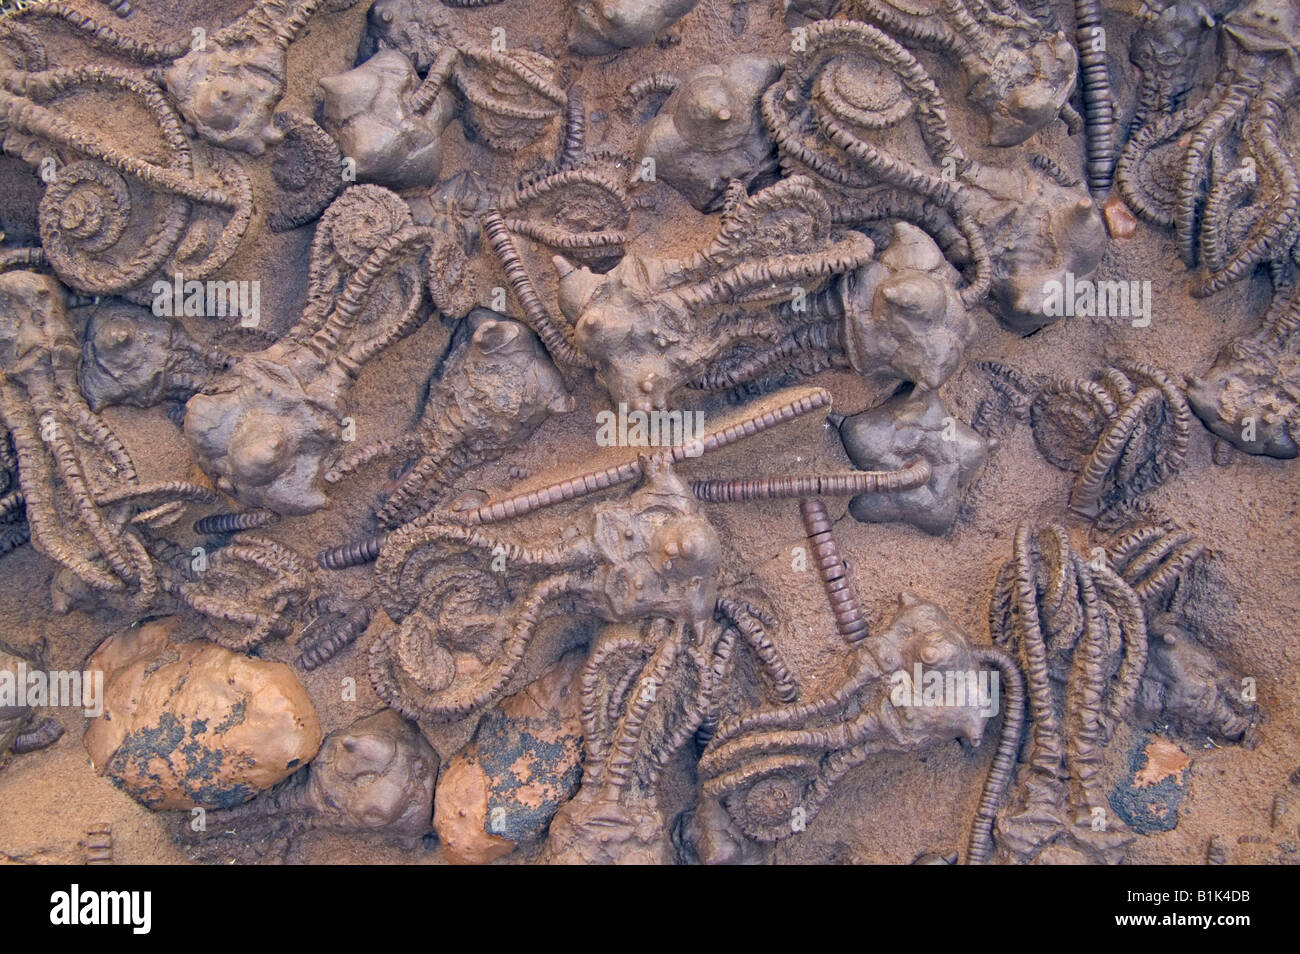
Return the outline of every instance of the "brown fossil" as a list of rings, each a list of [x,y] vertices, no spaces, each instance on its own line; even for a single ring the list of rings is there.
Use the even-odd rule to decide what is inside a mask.
[[[849,0],[840,6],[854,18],[874,24],[904,44],[940,52],[959,61],[964,71],[967,100],[988,119],[990,144],[1004,148],[1020,144],[1059,117],[1076,127],[1080,119],[1068,102],[1075,88],[1079,57],[1061,29],[1046,27],[1017,4],[994,5],[964,0],[923,0],[919,3],[890,0]]]
[[[105,302],[94,308],[87,320],[82,338],[82,353],[77,375],[78,384],[92,411],[97,412],[110,405],[151,407],[163,402],[183,402],[196,393],[229,364],[230,358],[210,345],[201,346],[192,339],[177,320],[156,315],[148,309],[125,302]]]
[[[644,46],[654,41],[696,6],[699,0],[568,0],[572,9],[569,36],[570,50],[581,55],[594,56],[614,53],[622,49]]]
[[[893,39],[871,25],[835,19],[807,27],[806,48],[794,56],[781,79],[768,88],[761,101],[764,121],[778,146],[784,171],[813,177],[824,190],[835,222],[856,225],[902,218],[928,230],[955,263],[971,268],[970,284],[961,293],[968,306],[979,301],[991,290],[999,319],[1016,331],[1027,334],[1049,322],[1042,306],[1045,282],[1072,272],[1079,277],[1096,269],[1106,237],[1101,215],[1084,190],[1027,170],[990,167],[967,156],[950,128],[944,98],[920,62]]]
[[[426,315],[422,259],[433,239],[432,231],[412,225],[408,208],[397,196],[375,186],[357,186],[345,191],[323,218],[314,246],[307,304],[298,322],[284,338],[262,351],[247,355],[186,403],[185,434],[199,461],[220,488],[246,503],[286,514],[308,514],[326,504],[321,478],[324,462],[344,440],[347,392],[364,363],[418,326]]]
[[[412,434],[347,451],[325,474],[326,483],[335,483],[365,463],[397,456],[415,461],[376,514],[381,524],[391,529],[434,507],[469,469],[492,460],[521,445],[552,415],[568,413],[575,405],[563,381],[535,335],[526,326],[481,308],[468,316],[431,384],[421,418]]]
[[[64,733],[64,727],[53,717],[36,718],[37,708],[27,703],[27,675],[29,670],[44,670],[48,668],[45,661],[46,647],[42,645],[21,650],[0,639],[0,685],[5,689],[0,695],[0,765],[11,754],[18,755],[44,748],[55,743]]]
[[[321,77],[319,83],[324,95],[324,127],[337,141],[344,156],[354,161],[357,180],[376,183],[399,190],[436,184],[441,170],[442,148],[438,140],[456,108],[452,95],[446,90],[427,102],[413,103],[420,80],[409,60],[396,50],[382,50],[350,72]]]
[[[754,180],[772,172],[776,167],[774,146],[763,125],[757,106],[762,93],[781,73],[781,63],[764,57],[746,56],[700,67],[683,78],[652,120],[642,129],[635,154],[643,162],[647,157],[655,162],[655,176],[679,191],[697,210],[712,211],[720,206],[732,181],[747,186]]]
[[[168,90],[177,102],[179,110],[204,140],[256,156],[282,140],[284,133],[273,124],[274,110],[285,93],[287,49],[320,5],[321,0],[259,0],[243,17],[195,46],[165,69],[163,76]]]
[[[1113,367],[1090,378],[1051,382],[1037,392],[1029,411],[1036,444],[1047,459],[1060,468],[1079,472],[1070,499],[1070,510],[1084,517],[1096,517],[1102,510],[1132,499],[1165,482],[1184,462],[1188,445],[1191,414],[1181,389],[1163,371],[1138,363]]]
[[[735,823],[751,840],[774,841],[801,832],[844,774],[876,754],[916,751],[956,737],[978,745],[987,722],[1001,704],[1005,716],[1003,736],[971,839],[971,855],[981,861],[988,852],[988,829],[1019,745],[1021,685],[1015,664],[998,651],[973,647],[938,606],[905,593],[895,618],[883,631],[860,641],[824,690],[795,704],[745,711],[722,720],[699,762],[703,797],[719,800]],[[974,691],[977,671],[990,666],[1007,682],[1005,702],[995,700],[986,678],[986,692],[966,694],[967,682]],[[956,704],[927,703],[922,696],[949,681],[947,673],[962,680],[962,701]],[[925,686],[914,684],[919,672]]]
[[[903,521],[935,535],[946,533],[956,523],[962,492],[988,457],[988,441],[950,413],[936,392],[921,392],[905,389],[881,405],[841,421],[838,429],[852,463],[865,470],[898,470],[919,457],[930,464],[930,479],[925,484],[893,493],[873,493],[854,497],[849,506],[853,518],[866,522]]]
[[[83,740],[95,769],[153,810],[232,807],[281,781],[316,755],[321,742],[320,726],[310,699],[287,666],[252,659],[202,640],[177,644],[169,638],[180,621],[173,616],[127,630],[107,639],[87,662],[87,670],[104,672],[104,715],[91,721]]]
[[[1300,376],[1297,355],[1300,350],[1300,286],[1293,282],[1276,289],[1270,308],[1259,330],[1232,340],[1221,352],[1212,368],[1204,375],[1188,378],[1187,403],[1210,431],[1244,452],[1291,460],[1300,454],[1296,441],[1300,434]]]
[[[0,275],[0,418],[12,436],[28,523],[36,548],[98,590],[127,591],[142,605],[148,605],[159,591],[157,573],[139,530],[165,518],[186,501],[209,501],[213,495],[201,488],[177,481],[146,483],[140,481],[129,453],[105,422],[91,411],[77,386],[77,366],[81,353],[66,316],[63,288],[50,277],[15,270]]]
[[[278,842],[286,844],[308,832],[320,830],[392,838],[410,847],[431,830],[435,786],[440,758],[416,727],[389,709],[382,709],[326,736],[313,760],[270,790],[251,800],[209,813],[202,830],[195,832],[187,817],[181,828],[182,840],[196,848],[203,859],[228,853],[230,840],[256,846],[259,854]],[[246,854],[236,849],[236,858]]]
[[[564,110],[567,96],[556,84],[557,65],[548,57],[528,49],[501,49],[478,42],[454,24],[432,0],[376,0],[369,10],[368,33],[361,47],[364,55],[382,48],[395,50],[407,57],[424,79],[410,101],[415,112],[422,113],[449,87],[456,90],[467,135],[494,149],[512,152],[530,145],[546,133]]]
[[[995,642],[1021,660],[1027,684],[1032,739],[1010,804],[999,817],[995,828],[999,856],[1015,862],[1120,862],[1134,837],[1117,817],[1109,813],[1100,776],[1104,751],[1118,724],[1132,713],[1148,660],[1148,634],[1142,605],[1131,587],[1103,559],[1086,560],[1071,547],[1066,531],[1055,525],[1036,531],[1024,524],[1017,530],[1013,558],[1001,568],[990,605],[989,623]]]
[[[560,307],[570,326],[561,329],[565,341],[590,362],[613,401],[640,410],[665,407],[674,391],[699,377],[728,346],[744,339],[781,332],[779,321],[768,311],[765,321],[744,321],[735,315],[736,306],[759,308],[810,293],[830,278],[869,263],[874,245],[859,233],[835,231],[830,222],[829,208],[807,179],[795,178],[782,181],[743,201],[725,218],[719,232],[706,248],[687,259],[664,259],[629,255],[604,277],[555,259],[560,275]]]
[[[285,136],[273,149],[272,174],[277,187],[268,219],[268,227],[274,232],[296,228],[318,218],[343,188],[345,184],[343,155],[337,142],[310,118],[281,110],[273,118],[274,124]]]

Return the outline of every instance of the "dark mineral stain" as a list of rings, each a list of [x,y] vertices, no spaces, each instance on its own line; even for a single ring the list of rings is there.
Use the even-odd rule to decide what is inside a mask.
[[[1142,734],[1129,755],[1129,773],[1126,779],[1109,794],[1108,799],[1112,808],[1130,828],[1142,835],[1173,830],[1179,822],[1178,813],[1189,791],[1184,783],[1184,773],[1167,777],[1153,784],[1139,787],[1135,780],[1147,764],[1147,749],[1153,738],[1148,734]]]
[[[582,773],[581,764],[565,766],[566,748],[578,744],[571,736],[566,747],[564,735],[556,742],[544,741],[496,709],[485,717],[475,734],[481,764],[490,784],[485,831],[515,841],[529,840],[544,829],[560,804],[569,798],[579,785]],[[519,789],[531,785],[547,789],[541,805],[525,805],[518,800]],[[513,769],[520,760],[531,767],[529,777],[520,777]]]

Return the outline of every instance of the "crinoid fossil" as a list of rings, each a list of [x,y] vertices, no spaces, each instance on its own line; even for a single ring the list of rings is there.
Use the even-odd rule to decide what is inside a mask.
[[[786,705],[770,705],[723,718],[700,760],[701,798],[718,800],[746,837],[767,843],[801,832],[846,773],[877,755],[918,751],[955,737],[977,745],[992,714],[1004,713],[1003,734],[987,783],[970,841],[970,860],[983,861],[990,854],[989,828],[1013,766],[1023,720],[1023,681],[1013,660],[997,649],[974,647],[938,606],[905,593],[894,618],[880,633],[860,639],[823,692]],[[926,704],[927,692],[933,704],[947,689],[961,687],[944,705]],[[997,686],[1005,679],[1005,697],[996,702],[991,686]],[[981,693],[978,673],[991,668],[1000,682],[991,682],[986,671]]]
[[[988,119],[990,144],[1001,147],[1017,146],[1059,117],[1075,127],[1080,120],[1068,102],[1074,90],[1079,61],[1073,46],[1058,28],[1046,27],[1017,4],[994,4],[973,0],[923,0],[919,3],[888,0],[845,0],[840,11],[876,26],[906,46],[937,51],[958,60],[964,69],[967,100]]]
[[[623,49],[644,46],[654,41],[694,8],[700,0],[569,0],[572,16],[569,34],[569,46],[572,51],[581,55],[595,56],[613,53]]]
[[[158,593],[158,575],[139,532],[148,526],[167,520],[190,501],[210,502],[212,493],[184,482],[143,483],[126,449],[106,423],[90,410],[76,383],[80,350],[64,310],[65,290],[51,277],[23,271],[0,273],[0,420],[10,433],[18,465],[18,475],[33,543],[40,552],[70,570],[93,589],[129,592],[140,605],[148,605]]]
[[[1148,636],[1142,606],[1133,589],[1102,559],[1088,562],[1073,549],[1064,529],[1053,525],[1036,531],[1024,524],[1016,532],[1013,558],[1000,569],[989,610],[990,630],[997,644],[1020,659],[1026,677],[1031,728],[1029,749],[1012,800],[995,825],[999,856],[1014,861],[1119,863],[1133,837],[1117,818],[1108,816],[1101,776],[1103,754],[1118,724],[1132,713],[1148,660]]]
[[[287,854],[295,841],[310,832],[322,830],[393,839],[410,847],[431,830],[434,788],[441,760],[416,727],[386,708],[327,735],[310,763],[270,790],[245,803],[209,813],[204,831],[196,834],[187,821],[180,829],[180,838],[204,860],[256,860],[269,853]]]
[[[720,207],[732,181],[748,186],[753,180],[771,173],[776,167],[774,146],[763,125],[757,104],[763,91],[781,74],[781,63],[763,56],[734,57],[720,64],[704,65],[681,78],[653,119],[642,128],[635,156],[655,161],[654,175],[678,191],[697,209],[710,212]]]
[[[199,461],[221,489],[248,504],[287,514],[311,513],[326,503],[321,477],[326,456],[335,454],[344,437],[347,391],[365,363],[389,345],[414,329],[426,316],[422,260],[434,238],[433,231],[413,225],[408,207],[394,194],[375,186],[357,186],[345,191],[325,215],[314,244],[307,303],[298,322],[285,337],[265,350],[245,356],[186,404],[185,434]]]
[[[564,111],[568,97],[556,83],[557,64],[546,56],[528,49],[499,49],[477,41],[455,25],[432,0],[377,0],[369,10],[367,35],[362,42],[363,59],[376,49],[392,49],[404,54],[424,79],[408,100],[413,113],[424,114],[445,89],[454,89],[467,135],[494,149],[513,153],[532,144],[547,133]]]
[[[1032,168],[1008,169],[981,164],[965,153],[948,124],[946,102],[919,60],[873,25],[832,19],[807,28],[806,49],[793,57],[784,75],[765,92],[762,103],[764,120],[779,148],[783,170],[813,176],[825,194],[834,222],[859,226],[890,219],[907,220],[929,231],[953,262],[970,270],[969,285],[961,291],[964,303],[974,305],[991,292],[998,318],[1016,332],[1028,334],[1053,320],[1042,305],[1047,282],[1094,272],[1107,239],[1101,215],[1084,189]]]
[[[448,89],[431,98],[416,95],[420,80],[409,60],[396,50],[382,50],[349,72],[321,77],[319,83],[323,92],[325,129],[336,139],[343,154],[355,161],[358,181],[373,182],[399,190],[436,184],[442,165],[442,149],[439,138],[454,114],[455,101]]]
[[[1251,732],[1260,715],[1254,702],[1245,698],[1243,678],[1222,661],[1230,643],[1217,624],[1228,615],[1222,611],[1213,554],[1191,533],[1169,520],[1143,520],[1124,529],[1107,545],[1107,561],[1133,589],[1144,609],[1150,641],[1150,656],[1138,696],[1138,714],[1170,726],[1183,736],[1205,736],[1220,742],[1251,743]]]
[[[228,366],[232,359],[210,345],[201,346],[190,337],[178,320],[155,315],[151,310],[124,302],[108,300],[94,307],[87,320],[82,338],[82,355],[77,374],[78,384],[93,412],[114,405],[152,407],[164,402],[185,402]]]
[[[1259,330],[1234,339],[1223,349],[1208,373],[1188,378],[1187,399],[1193,411],[1211,432],[1247,453],[1293,460],[1300,452],[1296,445],[1300,434],[1300,287],[1293,282],[1277,288],[1269,310]]]
[[[42,643],[32,648],[19,650],[0,639],[0,766],[10,754],[20,755],[50,746],[63,736],[65,729],[59,721],[49,716],[36,720],[37,709],[48,699],[42,687],[42,698],[33,704],[28,694],[28,670],[46,670],[46,646]]]
[[[376,514],[381,524],[391,529],[436,506],[466,471],[521,446],[551,415],[571,412],[575,403],[536,336],[526,326],[481,308],[467,318],[430,387],[423,412],[413,434],[347,451],[325,475],[326,483],[336,483],[366,463],[396,456],[413,460],[402,480]]]
[[[875,248],[862,234],[833,229],[828,207],[808,180],[794,177],[769,187],[739,204],[707,247],[685,260],[628,256],[603,277],[559,259],[561,312],[568,321],[561,338],[591,366],[614,402],[645,410],[665,407],[672,393],[700,377],[726,348],[747,338],[780,338],[780,319],[768,306],[798,298],[797,288],[808,294],[834,276],[868,264]],[[757,311],[757,321],[736,316],[737,305]]]
[[[1038,391],[1029,410],[1036,444],[1048,460],[1060,468],[1079,472],[1070,499],[1070,510],[1089,519],[1113,505],[1132,499],[1164,483],[1184,463],[1190,436],[1191,413],[1182,391],[1163,371],[1141,363],[1124,363],[1088,378],[1054,381]]]
[[[1154,225],[1174,228],[1180,253],[1188,267],[1198,267],[1192,293],[1207,296],[1250,274],[1261,263],[1286,261],[1300,234],[1300,180],[1288,145],[1289,123],[1286,106],[1294,97],[1300,77],[1300,6],[1292,0],[1251,0],[1228,11],[1219,23],[1221,70],[1207,96],[1175,112],[1149,118],[1127,143],[1117,171],[1121,192],[1135,212]]]
[[[931,477],[926,484],[892,493],[872,493],[852,498],[849,513],[861,522],[906,522],[936,536],[947,532],[957,520],[962,490],[969,484],[988,456],[988,441],[952,415],[936,392],[920,392],[904,387],[901,392],[875,408],[839,421],[838,429],[850,459],[863,470],[895,470],[920,457],[930,463]]]

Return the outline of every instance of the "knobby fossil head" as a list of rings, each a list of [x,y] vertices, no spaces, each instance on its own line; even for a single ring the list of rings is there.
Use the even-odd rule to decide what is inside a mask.
[[[182,114],[202,138],[217,145],[246,152],[256,156],[283,139],[283,133],[272,123],[275,108],[284,92],[286,57],[285,50],[274,44],[237,44],[227,47],[213,39],[206,47],[194,49],[165,69],[165,81]]]

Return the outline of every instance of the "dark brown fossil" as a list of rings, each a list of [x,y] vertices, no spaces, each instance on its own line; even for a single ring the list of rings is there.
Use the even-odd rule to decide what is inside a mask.
[[[387,708],[327,735],[312,762],[261,796],[232,808],[209,812],[203,831],[194,831],[187,815],[180,829],[182,840],[193,847],[200,858],[213,860],[233,854],[242,860],[252,860],[277,845],[285,851],[293,840],[315,830],[393,838],[410,847],[431,830],[435,782],[441,760],[417,728]]]
[[[647,45],[659,38],[675,23],[693,9],[700,0],[569,0],[572,18],[569,34],[570,50],[581,55],[595,56],[613,53],[623,49]]]
[[[494,149],[513,152],[528,146],[547,133],[564,110],[567,96],[555,83],[557,67],[552,59],[528,49],[501,49],[479,42],[455,25],[433,0],[378,0],[370,7],[367,36],[362,43],[363,60],[376,49],[393,49],[404,55],[424,78],[411,97],[410,105],[415,113],[422,113],[439,98],[444,89],[455,89],[467,134]]]
[[[682,77],[653,120],[643,127],[634,155],[643,162],[648,158],[654,160],[654,176],[676,189],[696,208],[708,212],[719,208],[729,184],[735,180],[745,186],[776,169],[775,151],[763,125],[758,106],[762,92],[781,74],[781,63],[764,57],[750,56],[730,59],[721,64],[703,66]]]
[[[262,351],[245,356],[186,403],[185,434],[200,464],[222,490],[249,504],[285,514],[307,514],[326,504],[321,478],[327,456],[335,454],[344,440],[347,393],[364,363],[411,331],[426,317],[422,259],[433,240],[433,231],[413,225],[408,208],[397,196],[375,186],[357,186],[345,191],[326,214],[314,244],[307,304],[298,322],[284,338]]]
[[[1052,321],[1042,305],[1047,282],[1091,274],[1099,263],[1106,236],[1100,213],[1081,187],[1069,187],[1031,170],[990,167],[967,156],[950,128],[943,96],[918,60],[889,36],[869,24],[837,20],[819,22],[807,29],[806,48],[789,63],[785,73],[762,97],[763,118],[779,149],[784,171],[812,176],[824,190],[836,222],[857,225],[902,218],[930,231],[953,262],[971,268],[970,283],[961,293],[965,304],[976,304],[991,291],[999,319],[1019,333],[1029,333]]]
[[[1276,289],[1270,308],[1259,330],[1235,339],[1225,347],[1208,373],[1188,379],[1187,398],[1192,410],[1215,435],[1244,452],[1291,460],[1300,454],[1296,444],[1300,433],[1300,365],[1296,357],[1300,349],[1300,287],[1293,282]]]
[[[1056,466],[1079,473],[1070,497],[1070,510],[1090,519],[1106,508],[1131,499],[1161,485],[1182,466],[1188,448],[1191,413],[1182,391],[1163,371],[1138,363],[1113,367],[1090,378],[1051,382],[1037,392],[1029,411],[1036,443],[1044,456]]]
[[[11,434],[32,541],[38,550],[76,575],[93,589],[129,592],[140,605],[148,605],[158,593],[158,574],[139,532],[150,524],[170,518],[185,501],[210,502],[211,492],[180,481],[142,483],[125,447],[104,421],[91,411],[77,385],[77,367],[81,353],[64,309],[65,292],[54,279],[22,270],[0,274],[0,419]]]
[[[124,302],[105,301],[92,309],[82,336],[82,354],[77,373],[78,384],[91,410],[97,412],[110,405],[151,407],[164,402],[185,402],[228,366],[231,358],[210,345],[199,346],[176,319],[156,316],[151,310]]]
[[[534,334],[526,326],[480,308],[467,317],[429,388],[424,409],[414,432],[397,439],[371,444],[347,452],[325,474],[326,483],[336,483],[359,467],[372,461],[395,457],[414,461],[376,515],[382,525],[391,529],[436,506],[467,471],[522,445],[551,415],[568,413],[575,405],[563,381]]]
[[[1174,228],[1180,252],[1187,267],[1198,267],[1192,294],[1209,295],[1250,274],[1261,263],[1286,262],[1300,234],[1300,180],[1288,143],[1287,102],[1294,98],[1300,76],[1300,8],[1290,0],[1251,0],[1227,12],[1218,23],[1221,69],[1208,95],[1172,113],[1145,110],[1142,124],[1126,145],[1116,173],[1121,191],[1135,212],[1153,225]],[[1158,89],[1171,88],[1174,80],[1165,78]],[[1171,22],[1170,29],[1190,27]]]
[[[65,732],[61,722],[51,717],[37,718],[37,710],[30,705],[18,705],[17,695],[11,697],[11,701],[0,705],[0,766],[10,754],[19,755],[45,748],[55,743]],[[0,639],[0,668],[11,690],[17,687],[20,677],[25,680],[27,670],[46,670],[46,647],[43,642],[29,649],[19,649]]]

